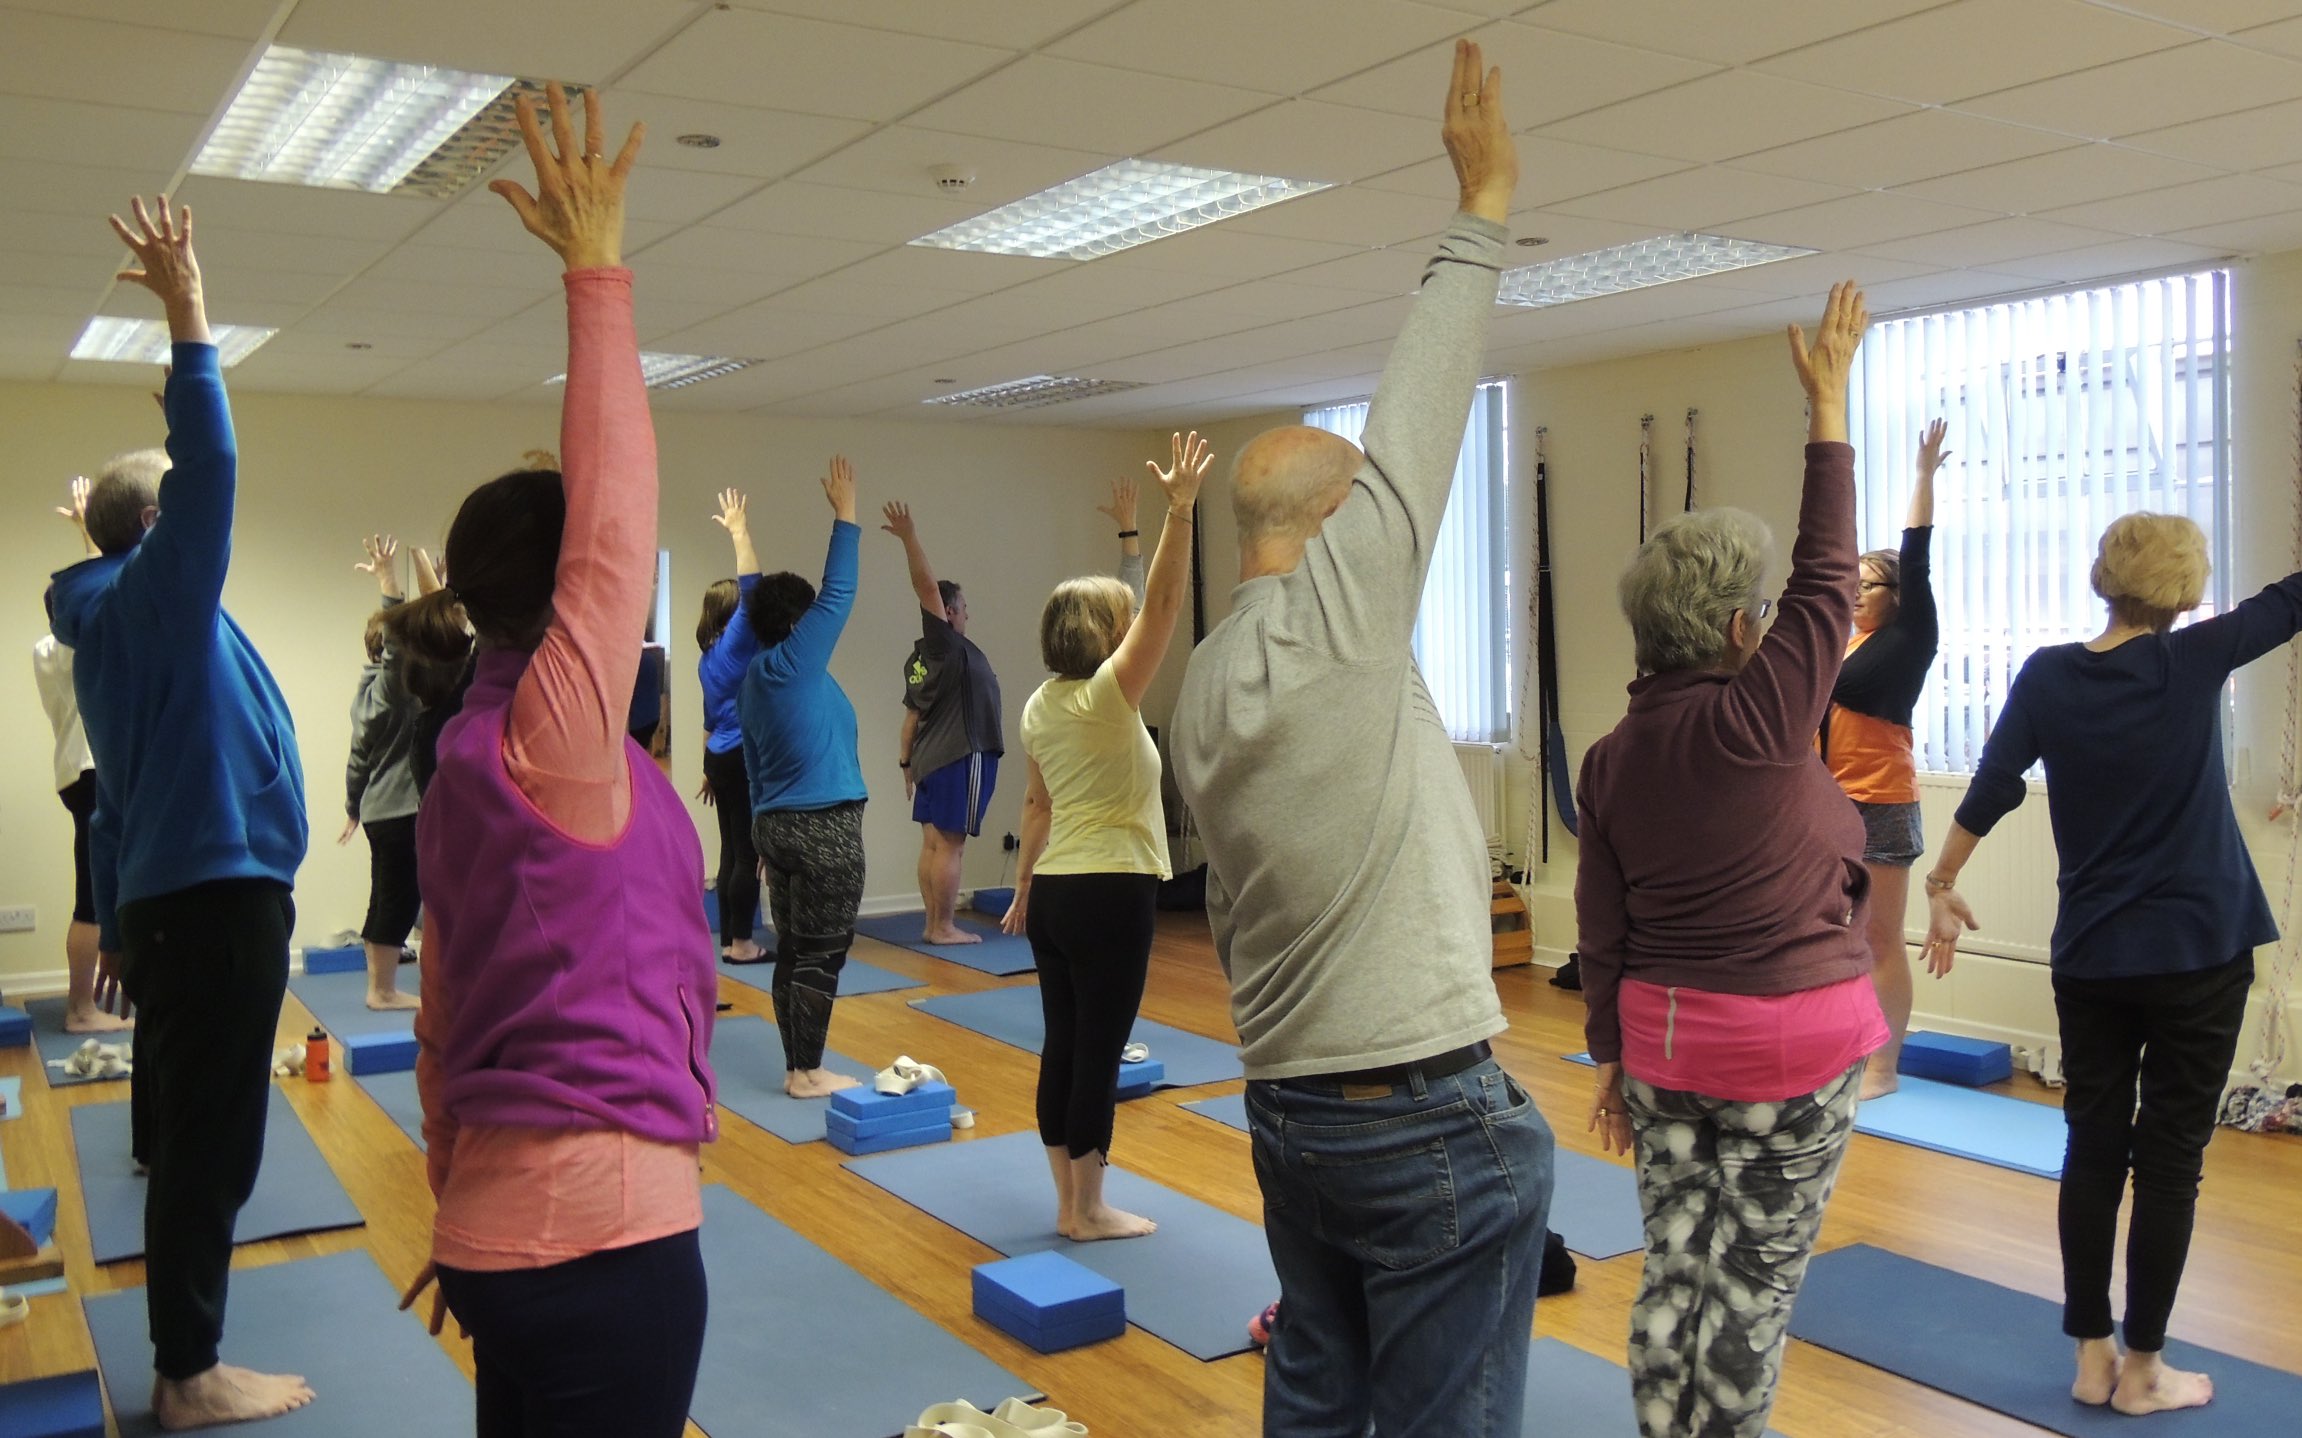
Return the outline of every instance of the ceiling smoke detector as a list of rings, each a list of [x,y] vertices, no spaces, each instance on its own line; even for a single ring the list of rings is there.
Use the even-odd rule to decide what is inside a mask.
[[[938,189],[947,192],[954,192],[964,190],[972,186],[976,179],[976,173],[973,168],[962,164],[946,163],[929,167],[928,173]]]

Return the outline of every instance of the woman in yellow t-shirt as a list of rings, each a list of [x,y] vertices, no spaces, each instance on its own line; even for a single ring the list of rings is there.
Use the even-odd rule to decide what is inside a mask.
[[[1038,971],[1046,1032],[1037,1092],[1037,1120],[1058,1195],[1058,1234],[1075,1241],[1135,1237],[1153,1231],[1152,1221],[1108,1206],[1103,1197],[1118,1069],[1144,991],[1160,881],[1169,876],[1158,754],[1138,708],[1168,649],[1183,599],[1192,543],[1193,504],[1211,457],[1204,440],[1175,434],[1170,468],[1149,464],[1169,506],[1138,614],[1135,594],[1119,580],[1098,576],[1065,580],[1050,597],[1041,620],[1042,659],[1053,675],[1026,702],[1021,730],[1028,766],[1017,891],[1003,928],[1029,937]],[[1110,513],[1132,514],[1132,486],[1122,484]],[[1122,542],[1134,537],[1131,519],[1123,519]]]

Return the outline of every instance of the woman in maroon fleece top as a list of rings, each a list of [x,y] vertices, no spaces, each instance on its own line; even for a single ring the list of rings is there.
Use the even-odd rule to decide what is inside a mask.
[[[1847,373],[1868,321],[1861,293],[1851,283],[1835,286],[1811,351],[1801,328],[1790,329],[1792,356],[1812,408],[1798,536],[1780,605],[1760,598],[1772,540],[1756,517],[1731,509],[1699,510],[1666,522],[1638,549],[1619,584],[1640,667],[1625,719],[1586,753],[1579,789],[1578,923],[1590,1051],[1599,1068],[1590,1121],[1610,1151],[1635,1151],[1647,1250],[1628,1354],[1637,1420],[1648,1438],[1758,1438],[1771,1410],[1789,1316],[1852,1125],[1864,1060],[1887,1036],[1870,977],[1862,823],[1812,746],[1838,672],[1854,604],[1857,551],[1845,402]]]

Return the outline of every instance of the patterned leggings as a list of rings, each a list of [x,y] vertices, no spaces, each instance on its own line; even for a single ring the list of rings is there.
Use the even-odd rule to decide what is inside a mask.
[[[1788,1322],[1852,1128],[1863,1066],[1860,1062],[1813,1094],[1777,1103],[1733,1102],[1649,1086],[1626,1075],[1622,1092],[1634,1129],[1646,1252],[1641,1289],[1634,1305],[1628,1359],[1641,1438],[1760,1438],[1766,1428],[1779,1378]]]
[[[862,832],[863,801],[852,801],[824,809],[766,811],[754,816],[753,840],[767,874],[771,916],[777,939],[771,994],[788,1070],[820,1069],[842,968],[850,949],[864,885],[865,865]]]

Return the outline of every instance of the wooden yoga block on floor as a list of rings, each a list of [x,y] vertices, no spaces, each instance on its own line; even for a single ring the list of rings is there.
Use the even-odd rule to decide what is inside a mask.
[[[1513,886],[1503,879],[1494,882],[1491,909],[1493,932],[1493,949],[1492,966],[1497,969],[1528,964],[1533,961],[1533,941],[1531,918]]]

